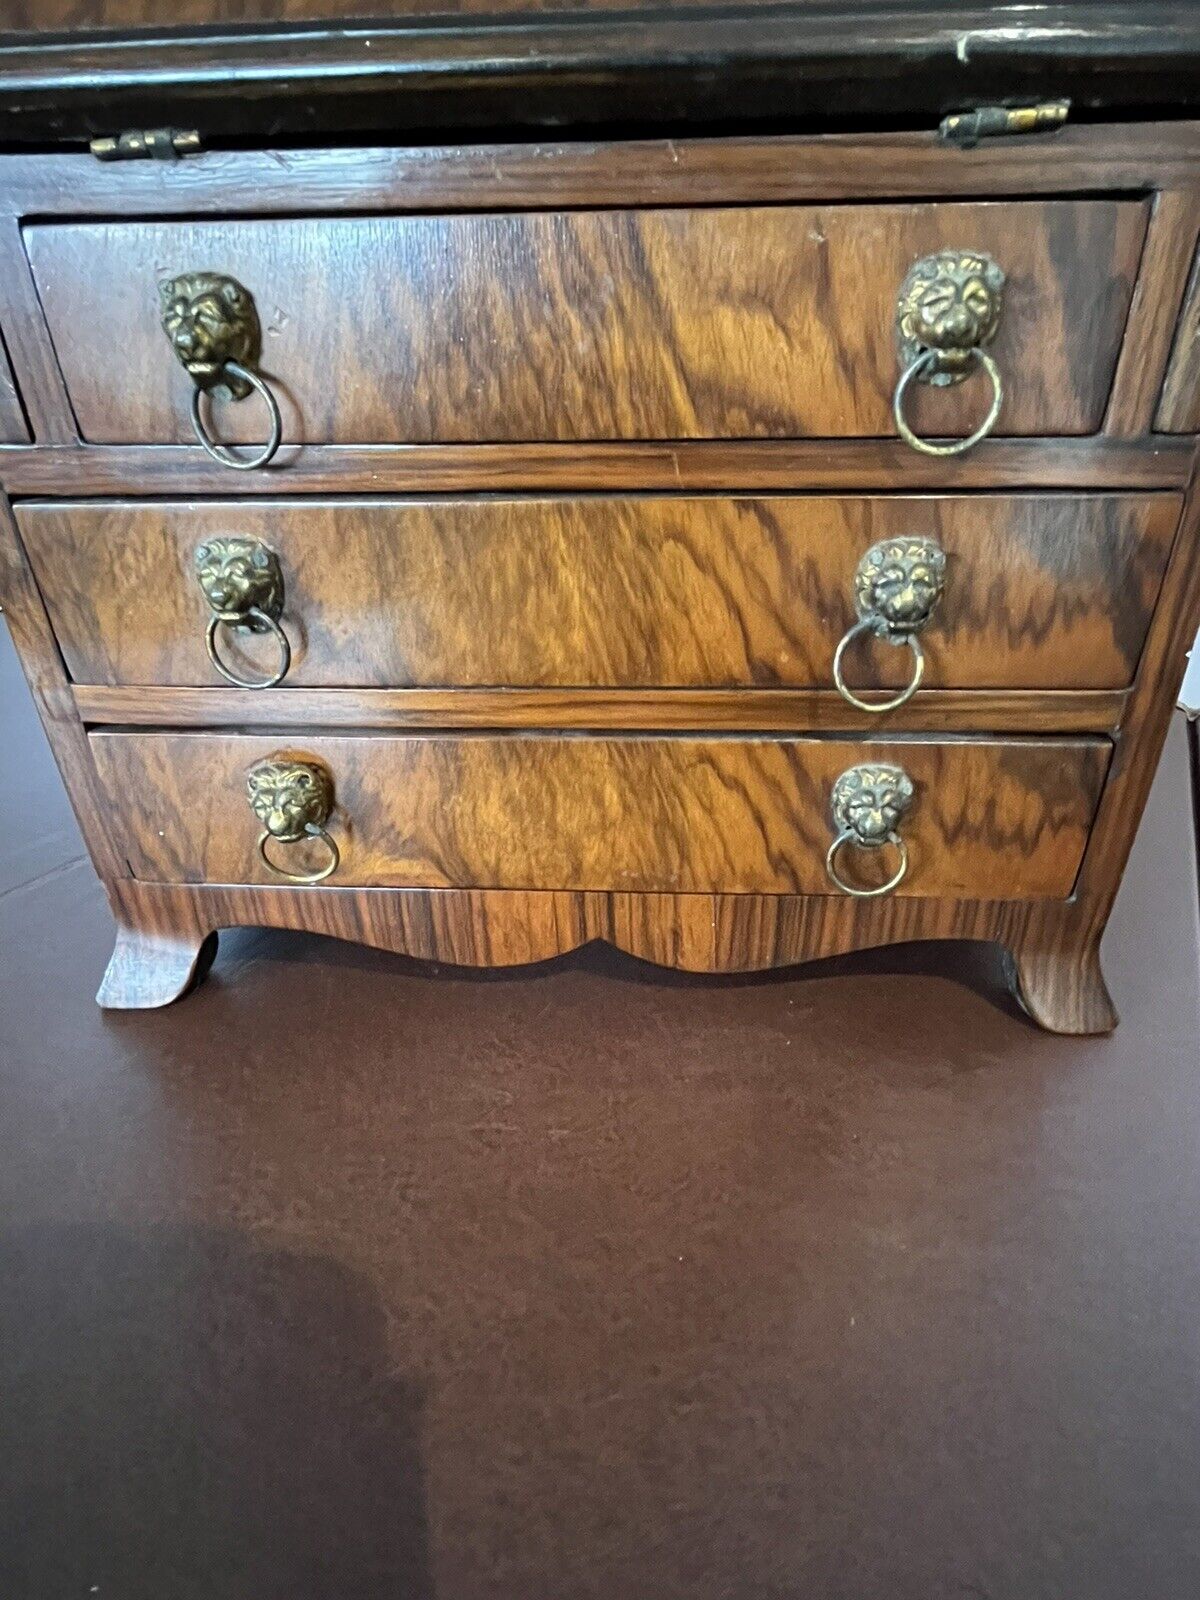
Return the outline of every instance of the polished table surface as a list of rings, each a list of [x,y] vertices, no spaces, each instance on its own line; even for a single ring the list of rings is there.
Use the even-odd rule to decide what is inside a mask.
[[[1174,731],[1104,948],[1122,1026],[1111,1039],[1056,1038],[1033,1029],[1004,998],[986,952],[921,949],[879,952],[776,978],[714,982],[667,975],[595,949],[540,971],[468,975],[284,934],[227,934],[215,973],[196,995],[164,1013],[103,1014],[92,1004],[112,930],[4,635],[0,629],[0,949],[0,1393],[0,1592],[25,1600],[91,1594],[135,1600],[904,1600],[1192,1600],[1200,1587],[1200,951],[1183,726]]]

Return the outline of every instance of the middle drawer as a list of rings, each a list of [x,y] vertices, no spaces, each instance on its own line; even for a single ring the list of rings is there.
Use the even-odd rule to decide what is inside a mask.
[[[921,634],[928,688],[1118,689],[1132,682],[1179,516],[1179,495],[1157,493],[928,496],[648,496],[23,505],[17,520],[70,674],[81,685],[220,686],[205,640],[218,607],[269,587],[291,657],[283,682],[299,687],[828,687],[837,643],[860,620],[866,600],[902,611],[932,574],[905,563],[915,540],[931,543],[940,591]],[[258,682],[279,668],[280,635],[224,621],[208,638],[237,676]],[[913,670],[909,652],[879,641],[868,626],[845,653],[844,673],[855,688],[898,688]],[[866,588],[855,578],[867,554],[880,545]]]

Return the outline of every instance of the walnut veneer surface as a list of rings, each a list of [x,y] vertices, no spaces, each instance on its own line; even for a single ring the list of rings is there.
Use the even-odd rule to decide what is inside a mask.
[[[1109,120],[959,150],[928,132],[771,133],[466,143],[321,142],[320,119],[375,115],[367,88],[358,108],[317,95],[311,132],[288,148],[216,149],[177,161],[106,164],[69,151],[0,154],[0,324],[13,384],[0,372],[0,580],[12,632],[120,930],[103,1004],[162,1005],[204,973],[218,927],[256,923],[310,930],[445,960],[486,965],[537,960],[598,937],[671,966],[723,971],[760,968],[891,942],[949,936],[1001,943],[1025,1007],[1048,1028],[1098,1032],[1114,1025],[1096,951],[1151,780],[1200,604],[1194,453],[1200,124]],[[190,420],[196,335],[250,306],[257,326],[240,359],[278,401],[282,445],[267,467],[234,473],[198,448]],[[912,348],[897,346],[897,303],[910,268],[947,250],[961,277],[937,311],[969,346],[967,382],[935,388],[910,367],[902,410],[917,435],[961,445],[998,394],[991,435],[958,454],[923,454],[892,410]],[[894,603],[933,607],[916,643],[858,636],[842,661],[850,693],[895,693],[925,656],[919,692],[883,715],[850,703],[835,686],[834,653],[865,607],[855,572],[876,545]],[[38,115],[28,43],[0,41],[0,123]],[[197,415],[228,444],[259,445],[268,426],[263,400],[215,397]],[[64,129],[99,105],[74,43],[55,56]],[[190,94],[184,37],[162,46],[163,73]],[[252,812],[246,775],[262,759],[276,763]],[[840,775],[860,768],[855,833]],[[323,864],[329,877],[300,887],[276,875]],[[637,76],[612,58],[614,107]],[[647,23],[644,44],[666,52],[667,24]],[[120,28],[134,13],[98,10],[89,20]],[[141,46],[109,36],[113,63]],[[247,39],[218,43],[233,68]]]
[[[895,294],[913,260],[964,243],[995,256],[1021,287],[994,346],[1011,384],[1001,434],[1067,434],[1094,432],[1101,418],[1145,232],[1147,208],[1138,202],[1056,201],[1048,203],[591,212],[49,226],[28,228],[25,243],[82,438],[99,443],[178,442],[188,439],[187,394],[164,356],[157,318],[147,316],[160,279],[212,262],[266,299],[264,371],[278,381],[285,403],[285,438],[339,443],[831,436],[876,437],[893,432]],[[952,390],[917,392],[912,416],[928,432],[966,431],[982,406],[977,379]],[[262,420],[244,405],[223,421],[227,437],[253,440]]]
[[[826,893],[829,793],[838,774],[856,761],[899,761],[927,797],[904,836],[913,866],[899,893],[1064,896],[1071,890],[1110,750],[1105,740],[905,742],[633,736],[480,735],[315,737],[288,752],[324,763],[335,775],[337,804],[329,825],[340,842],[339,884],[450,888],[586,889],[691,893]],[[160,882],[274,882],[253,850],[257,826],[244,801],[244,772],[276,749],[279,741],[265,737],[102,733],[92,735],[93,754],[110,793],[124,797],[117,829],[135,878]]]
[[[861,553],[877,541],[914,532],[936,537],[951,567],[947,591],[925,636],[929,683],[943,688],[1124,689],[1133,679],[1179,520],[1178,494],[993,496],[591,497],[363,501],[76,503],[18,508],[17,523],[72,678],[76,684],[205,686],[213,679],[203,642],[208,608],[194,574],[194,554],[208,539],[234,533],[267,543],[280,559],[286,593],[282,620],[293,641],[289,686],[781,686],[826,687],[835,643],[854,621],[853,572]],[[865,641],[853,662],[860,685],[899,687],[910,669],[905,652]],[[262,675],[271,662],[270,640],[245,633],[227,642],[244,675]]]

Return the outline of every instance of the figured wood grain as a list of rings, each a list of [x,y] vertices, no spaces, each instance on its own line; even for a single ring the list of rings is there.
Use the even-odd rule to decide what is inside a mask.
[[[107,886],[118,924],[153,937],[174,935],[199,942],[212,929],[246,926],[283,927],[366,944],[423,959],[463,966],[498,967],[530,964],[565,954],[592,940],[602,940],[652,963],[695,972],[756,971],[882,944],[941,938],[992,940],[1008,945],[1032,937],[1065,944],[1070,940],[1075,908],[1067,901],[982,901],[892,897],[862,902],[828,894],[814,897],[698,894],[643,894],[555,891],[352,889],[326,885],[319,893],[282,886],[160,885],[124,878]]]
[[[6,154],[0,208],[14,217],[263,216],[273,214],[524,210],[569,207],[740,205],[833,200],[887,200],[988,194],[1044,196],[1085,192],[1146,192],[1193,187],[1200,172],[1200,121],[1068,125],[1052,135],[985,141],[971,150],[946,145],[930,130],[805,135],[756,135],[590,141],[582,139],[400,146],[391,143],[351,146],[209,150],[180,162],[103,163],[79,153]],[[211,45],[193,42],[190,48],[211,72]]]
[[[598,442],[584,444],[283,446],[270,469],[243,474],[236,487],[246,498],[342,494],[569,491],[682,491],[853,490],[1092,489],[1143,490],[1186,486],[1196,448],[1192,439],[1161,435],[1131,441],[1109,441],[1102,436],[1043,440],[989,439],[965,454],[944,460],[918,453],[899,440]],[[198,445],[39,447],[0,446],[0,476],[14,494],[25,496],[230,495],[230,470],[212,461]]]
[[[29,425],[22,438],[32,437],[39,444],[62,444],[76,442],[77,432],[58,362],[38,297],[17,220],[0,212],[0,323],[14,372],[19,374],[23,409]]]
[[[288,688],[356,686],[769,686],[832,687],[832,658],[840,636],[856,622],[853,573],[862,554],[879,540],[913,534],[933,537],[948,555],[945,594],[923,636],[930,688],[1120,688],[1130,683],[1158,592],[1182,502],[1178,496],[1062,497],[646,498],[148,504],[37,506],[17,510],[18,522],[72,678],[82,684],[221,685],[203,644],[210,611],[194,574],[194,551],[215,535],[234,534],[265,543],[280,558],[286,597],[282,623],[293,646]],[[846,656],[846,675],[859,687],[900,687],[913,669],[909,651],[865,641]],[[269,677],[276,648],[270,638],[222,630],[222,654],[244,678]]]
[[[149,930],[119,921],[116,942],[97,996],[97,1004],[106,1009],[148,1009],[171,1004],[202,981],[216,954],[219,934],[215,931],[204,934],[182,930]]]
[[[77,713],[86,723],[144,726],[250,727],[257,723],[275,728],[499,728],[742,731],[763,732],[880,731],[880,718],[851,707],[835,690],[659,689],[654,691],[587,689],[303,689],[262,690],[84,686],[72,689]],[[1120,728],[1129,691],[966,691],[921,689],[905,708],[886,717],[886,728],[952,732],[1115,733]]]
[[[111,880],[127,870],[114,847],[108,821],[109,800],[97,778],[96,771],[43,601],[19,538],[7,495],[0,489],[0,603],[37,710],[95,868],[102,877]]]
[[[1154,426],[1163,433],[1192,433],[1200,431],[1200,252],[1192,260],[1190,274],[1185,292]]]
[[[994,350],[1007,386],[998,432],[1012,435],[1093,433],[1102,419],[1146,226],[1147,208],[1137,201],[1092,201],[511,214],[203,222],[126,222],[31,226],[24,237],[82,435],[92,442],[175,442],[189,438],[189,383],[158,326],[158,281],[202,266],[232,275],[255,295],[264,329],[263,368],[280,395],[287,439],[351,443],[895,435],[891,403],[898,373],[893,327],[897,292],[913,260],[945,247],[992,253],[1010,276],[1005,312]],[[975,426],[988,404],[987,382],[978,374],[950,391],[916,385],[910,420],[926,433],[960,434]],[[253,440],[265,431],[261,405],[221,405],[215,424],[228,439]]]
[[[1119,1019],[1101,969],[1098,939],[1063,944],[1060,940],[1047,944],[1037,938],[1014,941],[1011,952],[1010,984],[1016,998],[1034,1022],[1051,1031],[1086,1035],[1111,1033]]]
[[[0,332],[0,443],[27,443],[30,437],[27,423],[18,393],[7,353]]]
[[[1143,437],[1152,427],[1200,226],[1200,192],[1193,188],[1155,194],[1145,249],[1105,418],[1104,431],[1110,437]]]
[[[1044,1028],[1075,1034],[1110,1031],[1117,1019],[1077,904],[1069,901],[973,901],[909,897],[856,901],[834,896],[671,895],[550,891],[328,889],[322,891],[224,886],[162,886],[123,879],[107,886],[119,931],[112,966],[98,997],[103,1005],[125,1008],[162,1005],[188,985],[177,953],[201,952],[206,936],[219,927],[260,926],[296,929],[442,963],[494,967],[532,963],[562,955],[592,940],[602,940],[646,961],[694,972],[729,973],[790,965],[886,944],[949,938],[1000,943],[1012,956],[1011,979],[1030,1015]],[[153,956],[157,941],[167,943],[170,958],[163,970]]]
[[[70,688],[33,575],[11,528],[0,529],[19,650],[122,927],[113,991],[121,1005],[171,998],[211,928],[236,924],[300,927],[436,958],[489,964],[538,958],[602,937],[648,959],[705,970],[742,970],[904,939],[995,938],[1011,951],[1023,1000],[1042,1024],[1078,1031],[1113,1023],[1095,952],[1157,758],[1182,655],[1200,617],[1196,500],[1177,538],[1132,690],[1047,694],[1036,691],[930,691],[911,705],[902,726],[967,730],[1120,728],[1115,756],[1070,900],[975,899],[917,894],[861,904],[833,896],[388,888],[166,887],[135,882],[108,839],[127,797],[99,784],[80,719],[279,726],[275,749],[369,717],[423,720],[432,729],[471,725],[630,726],[741,728],[861,731],[828,692],[779,689],[576,690],[306,689],[263,696],[202,689]],[[221,151],[175,166],[104,167],[85,156],[14,156],[0,169],[0,312],[40,440],[58,444],[0,447],[0,476],[21,495],[231,495],[230,477],[191,446],[76,447],[74,423],[14,219],[150,217],[297,216],[381,209],[409,212],[593,206],[750,204],[956,196],[1177,192],[1173,232],[1181,237],[1200,173],[1200,127],[1171,126],[1069,127],[1052,140],[1002,141],[964,152],[940,147],[926,134],[366,150]],[[1148,489],[1181,487],[1195,452],[1190,437],[1136,438],[1157,374],[1165,315],[1183,263],[1164,234],[1149,235],[1128,326],[1135,335],[1118,364],[1103,425],[1119,437],[992,440],[959,461],[927,461],[893,440],[626,441],[286,447],[280,473],[249,474],[235,486],[245,497],[394,492],[709,490],[917,490]]]
[[[1200,629],[1200,477],[1195,477],[1189,490],[1162,591],[1139,666],[1136,685],[1127,706],[1123,731],[1116,747],[1111,773],[1089,842],[1080,879],[1080,892],[1090,904],[1089,942],[1097,945],[1110,911],[1149,792],[1176,703],[1188,653]]]
[[[971,150],[941,143],[933,130],[610,140],[581,139],[401,146],[392,144],[274,149],[213,149],[177,163],[103,163],[79,153],[6,154],[0,205],[14,217],[264,216],[278,214],[519,210],[576,207],[737,205],[949,197],[992,193],[1039,196],[1088,192],[1145,192],[1193,187],[1200,172],[1200,121],[1068,125],[1051,136],[984,141]],[[190,48],[211,67],[211,47],[195,42]]]
[[[509,735],[309,737],[296,747],[271,736],[96,732],[90,738],[100,777],[120,805],[120,826],[133,875],[145,881],[271,883],[254,850],[258,827],[245,798],[245,770],[260,759],[283,753],[323,763],[333,775],[337,805],[329,827],[343,853],[337,883],[348,886],[464,887],[742,893],[828,893],[823,857],[832,836],[828,805],[833,782],[848,766],[873,761],[902,763],[918,793],[903,829],[912,864],[901,894],[1007,897],[1069,895],[1111,751],[1106,740],[958,741]],[[855,851],[855,866],[867,884],[883,869],[882,856]],[[298,844],[288,857],[310,871],[319,847]]]

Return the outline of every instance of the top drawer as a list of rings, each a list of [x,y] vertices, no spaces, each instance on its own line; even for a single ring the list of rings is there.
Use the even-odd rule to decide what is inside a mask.
[[[189,442],[192,384],[161,331],[158,283],[185,273],[214,271],[239,281],[254,298],[262,328],[261,363],[283,409],[285,439],[318,443],[458,442],[895,436],[892,401],[899,371],[895,324],[900,286],[916,260],[946,248],[989,254],[1007,275],[1002,316],[991,351],[1002,376],[1005,397],[996,432],[1013,435],[1085,435],[1101,424],[1147,223],[1143,202],[1102,200],[579,212],[31,225],[24,237],[82,436],[97,443]],[[921,433],[960,437],[975,428],[989,407],[987,380],[977,373],[949,389],[912,384],[907,415]],[[219,433],[230,442],[257,443],[265,431],[260,405],[220,404]]]

